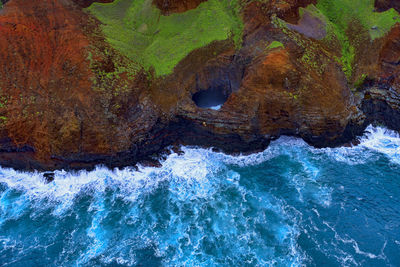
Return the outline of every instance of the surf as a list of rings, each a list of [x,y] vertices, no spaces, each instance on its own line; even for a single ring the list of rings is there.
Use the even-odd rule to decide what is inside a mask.
[[[325,263],[353,266],[364,264],[396,264],[400,241],[400,232],[395,226],[400,214],[400,137],[398,133],[379,127],[369,126],[357,146],[317,149],[306,144],[303,140],[291,137],[283,137],[273,142],[265,151],[249,155],[232,156],[197,147],[182,147],[182,154],[172,152],[161,161],[161,167],[132,167],[111,170],[99,165],[95,170],[74,172],[56,171],[52,182],[46,183],[43,172],[20,172],[12,169],[0,168],[0,262],[6,266],[23,263],[31,265],[67,265],[80,266],[116,264],[126,266],[142,264],[161,265],[271,265],[294,266]],[[348,227],[358,224],[360,229]]]

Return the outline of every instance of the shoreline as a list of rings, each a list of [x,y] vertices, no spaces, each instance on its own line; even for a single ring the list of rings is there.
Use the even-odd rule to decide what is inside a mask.
[[[64,161],[57,159],[63,163],[55,168],[41,165],[34,159],[34,153],[30,152],[14,152],[10,153],[0,152],[0,166],[3,168],[10,168],[17,171],[28,172],[37,172],[54,174],[55,171],[79,172],[80,171],[92,171],[99,167],[105,167],[111,170],[116,169],[120,170],[129,167],[138,170],[138,165],[145,167],[154,167],[158,168],[162,166],[161,162],[167,158],[170,154],[175,153],[179,155],[184,152],[181,149],[182,146],[190,148],[209,149],[214,152],[221,153],[231,156],[247,156],[259,153],[265,151],[269,146],[271,141],[275,141],[282,137],[291,137],[300,139],[309,145],[316,149],[335,148],[357,146],[360,141],[360,137],[364,136],[369,125],[376,127],[385,127],[386,129],[400,133],[400,131],[390,128],[378,123],[372,123],[365,126],[360,133],[347,141],[338,145],[316,146],[308,142],[300,136],[292,135],[283,135],[271,138],[267,140],[268,144],[263,147],[259,147],[252,150],[242,151],[225,151],[221,148],[210,146],[187,144],[176,144],[170,145],[161,149],[157,153],[153,153],[149,155],[145,155],[135,160],[126,158],[125,162],[117,156],[95,155],[81,155],[87,160],[83,161],[74,160]],[[4,162],[5,155],[10,157],[14,156],[13,161]],[[126,156],[130,152],[124,152]]]

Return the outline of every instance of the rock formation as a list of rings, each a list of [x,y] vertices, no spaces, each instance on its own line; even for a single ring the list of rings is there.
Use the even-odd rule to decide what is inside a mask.
[[[153,159],[170,146],[180,144],[213,147],[229,153],[252,152],[266,148],[270,141],[282,135],[298,136],[317,147],[338,146],[354,140],[371,123],[379,123],[400,131],[400,23],[397,1],[329,0],[183,0],[137,0],[97,0],[9,0],[0,11],[0,161],[0,165],[24,169],[52,170],[62,168],[91,168],[99,163],[112,167],[121,167]]]
[[[160,9],[163,15],[168,15],[174,13],[181,13],[186,11],[192,9],[196,8],[198,5],[207,0],[155,0],[153,3]]]

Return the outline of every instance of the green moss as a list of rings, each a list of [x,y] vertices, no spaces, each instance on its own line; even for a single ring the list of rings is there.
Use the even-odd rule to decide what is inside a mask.
[[[354,88],[356,89],[360,88],[363,84],[366,78],[367,78],[367,74],[362,74],[357,80],[354,84]]]
[[[299,33],[295,31],[289,29],[286,22],[279,18],[273,15],[272,19],[272,23],[277,27],[281,29],[283,33],[284,33],[300,47],[303,48],[303,52],[302,57],[298,59],[301,63],[314,70],[321,75],[325,71],[326,67],[326,63],[320,59],[320,53],[326,54],[323,47],[309,39],[305,38]]]
[[[370,34],[372,40],[384,36],[396,22],[400,22],[399,14],[393,9],[383,12],[374,12],[374,0],[319,0],[316,7],[336,26],[338,31],[345,32],[350,23],[359,22]]]
[[[315,55],[310,49],[306,49],[301,59],[303,63],[304,63],[316,70],[318,70],[320,67],[317,63],[315,56]]]
[[[288,94],[293,100],[297,100],[298,99],[298,95],[296,94],[294,94],[290,92]]]
[[[115,92],[113,93],[118,95],[121,91],[127,91],[128,89],[129,80],[133,80],[140,67],[125,58],[125,59],[120,56],[113,53],[110,48],[106,48],[103,52],[106,60],[98,62],[94,60],[91,52],[88,53],[87,59],[94,74],[93,80],[94,90],[99,91],[103,91],[110,88]],[[127,79],[120,79],[123,74]],[[95,52],[100,53],[99,50]],[[106,66],[110,66],[105,69]]]
[[[348,79],[350,80],[353,74],[353,67],[356,53],[357,41],[357,36],[348,36],[348,32],[349,26],[358,24],[368,32],[371,40],[382,37],[393,27],[395,23],[400,22],[399,14],[393,9],[380,13],[374,11],[374,0],[319,0],[316,6],[312,5],[308,6],[307,10],[311,12],[327,23],[327,36],[325,39],[329,41],[337,40],[341,47],[341,57],[337,59]],[[299,11],[302,15],[302,10]]]
[[[113,47],[132,60],[138,63],[146,69],[153,67],[157,76],[170,74],[177,63],[195,49],[205,46],[215,40],[224,40],[232,37],[237,45],[240,46],[243,27],[239,14],[240,7],[237,0],[210,0],[201,4],[195,9],[182,13],[163,16],[157,8],[153,6],[151,0],[117,0],[112,3],[106,4],[96,3],[91,5],[88,10],[103,23],[102,29],[108,41]]]
[[[397,12],[393,9],[380,13],[374,11],[374,0],[337,0],[333,1],[327,0],[319,0],[316,7],[327,17],[329,23],[328,28],[328,34],[330,37],[335,36],[341,45],[341,58],[337,61],[341,63],[344,72],[349,80],[350,80],[353,74],[353,66],[356,52],[357,40],[357,36],[348,36],[347,33],[349,25],[355,24],[359,24],[369,33],[371,40],[384,36],[391,28],[395,23],[400,21]]]
[[[281,42],[277,41],[274,41],[270,43],[267,47],[267,49],[282,48],[284,48],[284,46]]]
[[[7,102],[7,98],[5,96],[1,96],[0,99],[0,108],[4,108],[6,106]],[[0,91],[1,93],[1,89]]]

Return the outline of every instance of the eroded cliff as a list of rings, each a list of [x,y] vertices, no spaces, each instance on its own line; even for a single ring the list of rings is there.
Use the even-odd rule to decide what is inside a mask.
[[[353,140],[370,123],[379,123],[400,131],[400,28],[397,1],[349,0],[259,0],[157,1],[103,0],[99,1],[65,0],[9,0],[0,11],[0,138],[0,165],[27,169],[90,168],[97,164],[120,167],[151,159],[169,146],[179,144],[213,147],[229,152],[250,152],[266,148],[270,140],[284,134],[298,136],[317,147],[342,145]]]

